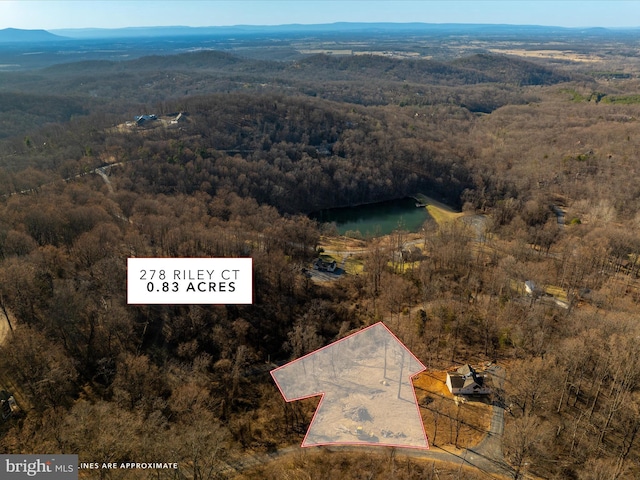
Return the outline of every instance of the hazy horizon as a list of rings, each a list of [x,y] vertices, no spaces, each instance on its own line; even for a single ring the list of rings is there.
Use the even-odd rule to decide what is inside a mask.
[[[287,1],[248,0],[234,1],[153,1],[149,0],[111,1],[100,0],[87,2],[76,1],[7,0],[0,2],[0,29],[9,28],[56,31],[60,30],[93,28],[108,29],[150,27],[197,27],[311,25],[341,23],[403,23],[517,25],[529,25],[577,28],[601,27],[608,28],[631,28],[639,26],[640,1],[592,1],[578,2],[574,0],[556,1],[425,1],[349,0],[340,2],[331,0]]]

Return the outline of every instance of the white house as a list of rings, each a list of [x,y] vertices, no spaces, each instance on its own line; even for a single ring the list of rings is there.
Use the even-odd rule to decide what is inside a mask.
[[[475,394],[480,395],[485,395],[491,393],[491,390],[487,384],[485,376],[477,373],[470,365],[464,365],[456,370],[455,372],[448,372],[447,375],[446,384],[450,392],[455,395],[471,395]]]
[[[524,282],[524,284],[525,292],[530,295],[532,295],[536,290],[536,286],[534,282],[530,280],[528,280]]]

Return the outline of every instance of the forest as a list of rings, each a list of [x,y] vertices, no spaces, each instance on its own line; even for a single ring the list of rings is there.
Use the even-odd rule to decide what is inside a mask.
[[[492,362],[505,368],[506,380],[494,397],[504,407],[503,464],[510,477],[593,480],[637,478],[640,473],[640,376],[637,371],[640,288],[640,187],[635,180],[640,168],[640,65],[630,58],[579,64],[488,52],[452,59],[402,59],[368,55],[311,55],[292,61],[256,59],[225,52],[206,51],[121,61],[90,61],[0,74],[0,389],[12,392],[20,409],[0,426],[0,453],[50,452],[77,453],[81,462],[177,461],[178,470],[81,470],[81,478],[132,479],[315,478],[481,479],[502,477],[471,465],[453,466],[390,449],[298,449],[319,399],[285,403],[269,374],[269,370],[382,320],[431,372]],[[129,257],[252,257],[255,297],[252,305],[127,305],[126,262]],[[305,274],[318,254],[337,242],[353,242],[307,216],[313,211],[413,196],[422,192],[461,213],[458,221],[429,220],[418,234],[399,230],[388,236],[360,239],[354,259],[361,267],[332,282],[318,282]],[[460,411],[474,412],[473,401],[458,407],[424,390],[417,390],[431,446],[463,454],[465,429],[488,432],[488,423],[474,426],[461,422]],[[160,119],[137,125],[135,115],[156,114]],[[522,289],[527,280],[541,287],[528,296]],[[410,260],[403,254],[412,244],[419,248]],[[583,49],[598,49],[595,39]],[[464,219],[480,219],[478,228]]]

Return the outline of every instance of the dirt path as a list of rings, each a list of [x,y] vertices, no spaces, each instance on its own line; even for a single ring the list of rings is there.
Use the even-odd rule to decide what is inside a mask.
[[[97,174],[102,178],[106,185],[110,193],[114,192],[113,186],[111,184],[110,180],[105,171],[108,167],[109,169],[111,167],[109,166],[105,167],[101,167],[94,170],[95,173]]]

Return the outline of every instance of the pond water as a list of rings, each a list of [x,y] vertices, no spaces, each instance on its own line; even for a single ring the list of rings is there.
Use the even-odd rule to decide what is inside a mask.
[[[326,209],[310,214],[310,217],[322,223],[335,223],[340,235],[357,236],[351,233],[358,231],[363,238],[374,236],[386,235],[397,229],[401,224],[403,229],[412,232],[418,232],[426,220],[431,218],[425,207],[416,207],[417,201],[411,197],[401,199],[350,207]]]

